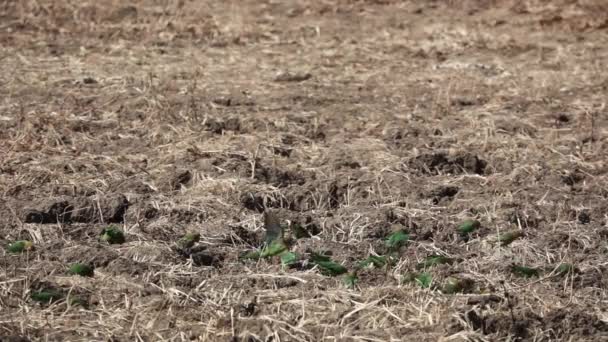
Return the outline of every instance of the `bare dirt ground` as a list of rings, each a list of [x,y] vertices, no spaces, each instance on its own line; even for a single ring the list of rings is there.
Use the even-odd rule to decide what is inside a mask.
[[[608,7],[600,0],[326,1],[171,1],[80,1],[0,1],[0,257],[0,340],[97,341],[516,341],[608,341],[607,215],[608,205],[606,96],[608,85]],[[314,236],[296,240],[291,248],[299,253],[324,252],[352,271],[361,259],[384,252],[384,240],[393,230],[405,229],[411,238],[390,266],[360,269],[354,289],[314,267],[283,267],[277,257],[255,261],[239,259],[242,253],[260,246],[264,232],[263,208],[271,208],[285,226],[301,225]],[[452,262],[428,268],[434,285],[427,288],[407,278],[428,255],[446,255]],[[126,244],[110,245],[99,240],[100,231],[112,223],[126,232]],[[173,246],[188,231],[202,234],[195,250],[179,254]],[[93,278],[70,276],[65,270],[74,262],[90,263],[96,267]],[[459,223],[468,218],[480,220],[482,227],[465,239],[455,231]],[[472,286],[457,294],[440,290],[449,277],[468,280]],[[37,303],[30,296],[37,291],[51,288],[63,294],[54,303]],[[3,249],[14,240],[32,240],[35,249],[20,255]],[[513,265],[544,270],[527,278],[513,271]],[[509,245],[496,242],[509,230],[523,233]],[[560,263],[574,264],[574,272],[556,272]]]

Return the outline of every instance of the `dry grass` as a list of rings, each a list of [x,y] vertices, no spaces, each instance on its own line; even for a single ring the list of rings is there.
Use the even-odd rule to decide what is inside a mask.
[[[606,119],[607,12],[601,1],[201,1],[43,1],[1,2],[0,7],[0,199],[0,244],[22,238],[34,241],[36,250],[22,256],[0,252],[0,338],[20,335],[32,340],[243,341],[516,341],[599,341],[608,338],[606,299]],[[276,260],[242,261],[238,254],[257,246],[263,233],[262,207],[272,207],[283,221],[313,225],[319,234],[295,243],[297,252],[331,250],[333,259],[352,269],[358,260],[382,251],[382,238],[395,228],[407,228],[413,238],[392,269],[363,269],[355,289],[347,289],[340,278],[321,275],[317,269],[285,270]],[[90,222],[39,224],[25,222],[24,210],[61,197],[78,204],[85,197],[99,204],[117,194],[124,194],[131,203],[120,226],[127,234],[126,245],[102,245],[97,238],[108,217],[95,216]],[[451,275],[475,280],[472,293],[449,295],[400,280],[429,254],[443,254],[457,261],[431,270],[438,285]],[[200,232],[200,246],[218,259],[209,267],[178,255],[172,245],[183,233]],[[84,299],[87,306],[72,305],[68,299],[44,306],[29,299],[31,292],[49,285]],[[456,224],[470,217],[480,220],[483,227],[467,242],[457,237]],[[91,262],[97,266],[94,278],[68,277],[66,267],[73,262]],[[509,271],[512,264],[550,269],[538,278],[518,278]],[[495,242],[500,233],[523,229],[525,236],[502,248]],[[560,277],[551,267],[565,262],[574,264],[581,272]],[[312,75],[304,81],[280,81],[279,74]],[[455,196],[440,195],[442,186],[458,188]],[[487,163],[478,168],[474,156]]]

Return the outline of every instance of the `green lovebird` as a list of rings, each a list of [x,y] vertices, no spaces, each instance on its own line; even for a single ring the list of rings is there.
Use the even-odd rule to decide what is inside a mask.
[[[192,248],[196,243],[200,241],[200,234],[198,233],[187,233],[181,238],[177,241],[177,246],[180,248],[185,249]]]

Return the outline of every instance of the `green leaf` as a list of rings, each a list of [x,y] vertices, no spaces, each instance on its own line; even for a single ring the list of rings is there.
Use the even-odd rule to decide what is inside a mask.
[[[480,221],[468,219],[470,220],[466,220],[459,225],[457,229],[460,234],[462,235],[466,235],[471,233],[478,229],[481,225]]]
[[[71,265],[68,271],[69,274],[82,276],[85,277],[93,277],[94,275],[94,268],[91,266],[85,264],[77,263],[72,265]]]
[[[513,265],[511,268],[511,272],[516,275],[522,277],[528,277],[526,278],[533,277],[537,277],[541,274],[540,273],[538,269],[522,266],[517,265]]]
[[[270,257],[278,255],[282,253],[288,249],[284,242],[280,240],[276,240],[274,241],[273,241],[268,245],[264,247],[260,253],[260,257],[263,258]]]
[[[315,263],[320,269],[323,274],[331,276],[335,276],[343,274],[348,272],[348,270],[343,265],[335,263],[336,262],[330,261],[321,261],[316,263]]]
[[[471,292],[475,284],[473,280],[464,278],[448,277],[445,282],[441,290],[444,294],[451,294],[463,292]]]
[[[384,256],[379,256],[371,255],[366,259],[364,260],[359,263],[359,267],[362,268],[366,267],[370,265],[374,265],[374,267],[379,268],[383,267],[384,266],[388,263],[388,259]]]
[[[123,232],[117,228],[112,226],[107,228],[102,231],[100,239],[110,244],[121,244],[125,242],[125,237]]]
[[[256,260],[260,259],[260,251],[258,250],[254,250],[245,253],[238,258],[241,259],[249,259]]]
[[[349,273],[348,273],[344,276],[343,281],[346,287],[351,289],[355,287],[358,281],[357,273],[351,272]]]
[[[192,248],[196,243],[200,241],[200,234],[198,233],[187,233],[181,238],[177,241],[178,248],[179,247],[185,249]]]
[[[523,236],[523,231],[519,230],[515,230],[517,231],[512,231],[504,233],[500,235],[499,234],[498,241],[499,241],[501,246],[506,246],[510,244],[515,240]]]
[[[417,274],[415,277],[415,281],[423,288],[430,288],[433,280],[431,273],[424,272],[423,273]]]
[[[424,269],[432,267],[437,265],[444,264],[449,264],[453,262],[454,261],[450,258],[440,255],[431,255],[426,258],[424,262],[417,264],[416,268],[419,269]]]
[[[7,248],[8,252],[13,253],[15,254],[33,250],[33,244],[31,241],[25,240],[19,240],[9,244]]]
[[[36,291],[31,293],[30,296],[33,300],[38,301],[38,302],[47,304],[50,303],[55,302],[62,299],[63,295],[60,291],[52,289],[44,289],[46,290]]]
[[[270,245],[275,241],[283,239],[283,229],[280,224],[279,220],[275,213],[268,211],[264,212],[264,226],[266,231],[265,236],[265,244]]]
[[[406,244],[409,239],[409,235],[406,231],[402,230],[401,230],[394,232],[388,236],[385,242],[386,246],[391,250],[395,250]]]
[[[298,261],[299,257],[296,253],[287,251],[280,255],[282,265],[285,266],[289,266],[294,264]]]

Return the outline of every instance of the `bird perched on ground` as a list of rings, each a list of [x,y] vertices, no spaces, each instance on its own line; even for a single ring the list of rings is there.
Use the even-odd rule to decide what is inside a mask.
[[[269,244],[273,241],[283,240],[284,236],[283,235],[283,229],[280,224],[280,222],[276,214],[270,211],[264,211],[264,226],[266,231],[265,234],[265,244]]]
[[[181,238],[176,243],[178,248],[183,249],[189,249],[193,247],[196,243],[200,241],[200,234],[198,233],[187,233]]]

